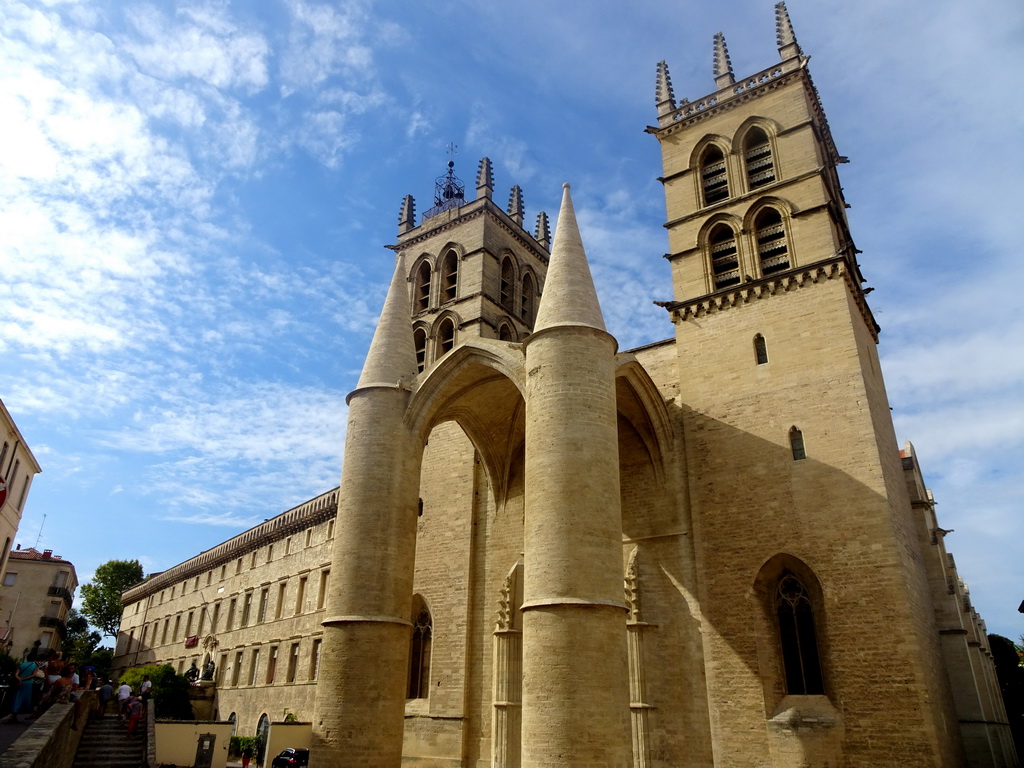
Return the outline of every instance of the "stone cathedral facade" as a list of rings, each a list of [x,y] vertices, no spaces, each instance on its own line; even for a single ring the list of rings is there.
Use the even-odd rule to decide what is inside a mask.
[[[128,591],[118,661],[217,660],[217,713],[236,716],[242,733],[290,711],[312,723],[312,766],[675,767],[1016,766],[983,626],[955,569],[911,446],[898,447],[876,350],[879,329],[869,307],[836,169],[839,155],[784,5],[776,6],[779,61],[748,78],[735,78],[721,34],[714,39],[715,92],[695,101],[675,98],[666,63],[657,67],[656,124],[647,130],[661,145],[674,301],[665,303],[674,337],[624,352],[606,329],[566,184],[552,242],[544,213],[527,230],[519,187],[504,208],[494,201],[490,161],[481,161],[472,201],[452,171],[438,179],[434,205],[418,222],[411,196],[401,206],[394,277],[359,382],[348,398],[349,418],[341,486]],[[189,611],[192,651],[166,641],[170,618]]]

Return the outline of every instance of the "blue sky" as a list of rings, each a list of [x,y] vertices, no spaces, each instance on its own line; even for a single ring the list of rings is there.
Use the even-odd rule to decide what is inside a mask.
[[[672,328],[652,300],[670,299],[658,145],[643,129],[654,121],[655,64],[667,59],[677,97],[698,98],[712,91],[711,36],[724,31],[738,78],[777,61],[772,1],[666,2],[662,0],[489,3],[324,2],[289,0],[252,2],[6,1],[0,7],[0,392],[42,466],[26,506],[18,541],[51,549],[76,563],[82,581],[110,558],[140,558],[147,572],[164,569],[337,484],[346,417],[344,395],[354,386],[388,282],[401,198],[411,193],[425,211],[453,140],[457,172],[471,189],[480,157],[494,160],[497,201],[520,184],[531,223],[540,209],[556,215],[562,182],[569,181],[608,325],[624,348],[668,337]],[[990,630],[1015,638],[1023,633],[1020,486],[1024,454],[1024,322],[1018,285],[1024,280],[1019,231],[1024,119],[1018,81],[1024,66],[1024,7],[1016,0],[860,0],[856,3],[792,0],[787,4],[841,152],[852,160],[840,170],[874,311],[882,328],[881,352],[899,440],[913,440],[959,567]]]

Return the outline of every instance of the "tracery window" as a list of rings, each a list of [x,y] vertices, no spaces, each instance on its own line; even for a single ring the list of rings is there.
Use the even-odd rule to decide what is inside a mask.
[[[459,261],[458,255],[454,250],[449,250],[445,256],[442,265],[442,303],[456,299],[457,294],[458,270]]]
[[[740,277],[737,242],[734,230],[726,224],[719,224],[713,228],[709,236],[708,240],[714,289],[719,289],[740,283]]]
[[[417,271],[415,281],[415,311],[419,312],[429,308],[431,271],[429,263],[424,261]]]
[[[768,275],[790,268],[790,261],[785,228],[781,215],[777,209],[769,207],[759,212],[755,219],[754,226],[756,235],[759,263],[763,275]]]
[[[748,188],[753,189],[774,182],[776,178],[771,147],[767,134],[761,128],[753,128],[746,135],[743,146]]]
[[[407,699],[427,698],[429,690],[431,646],[432,642],[432,620],[429,612],[425,605],[420,600],[420,608],[413,623],[410,652],[409,674],[407,692]]]
[[[791,572],[785,570],[779,580],[776,590],[775,603],[780,643],[785,671],[787,695],[811,695],[824,693],[823,679],[817,640],[812,602],[809,594],[803,583]]]
[[[729,189],[726,159],[721,149],[715,145],[711,145],[703,153],[700,164],[700,176],[705,206],[709,205],[729,197]]]

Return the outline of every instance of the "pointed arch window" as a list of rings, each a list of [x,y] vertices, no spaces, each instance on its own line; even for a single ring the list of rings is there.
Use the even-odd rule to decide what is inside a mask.
[[[506,341],[514,341],[514,336],[511,328],[508,323],[502,323],[499,327],[499,340]]]
[[[418,312],[428,310],[430,299],[430,291],[431,271],[429,263],[424,261],[417,270],[415,281],[415,310]]]
[[[786,571],[782,574],[776,589],[775,604],[786,683],[786,690],[788,695],[819,695],[824,693],[823,681],[812,602],[809,594],[803,583],[791,572]]]
[[[744,156],[747,178],[748,188],[752,190],[771,183],[776,180],[771,144],[765,131],[759,128],[753,128],[747,133],[744,143]]]
[[[449,317],[444,319],[441,323],[438,329],[438,349],[437,356],[439,357],[452,350],[455,343],[455,325],[453,320]]]
[[[708,239],[711,261],[711,268],[715,289],[719,289],[740,283],[740,278],[737,243],[734,230],[726,224],[718,224],[711,232]]]
[[[769,275],[790,268],[790,262],[788,245],[783,218],[777,209],[769,207],[763,210],[756,216],[754,224],[756,235],[758,254],[761,271],[763,275]]]
[[[410,656],[407,699],[419,699],[428,697],[430,677],[430,665],[432,638],[432,619],[428,609],[422,604],[422,600],[418,600],[419,608],[413,623],[410,647]]]
[[[529,325],[533,320],[534,294],[534,285],[532,276],[529,273],[523,276],[522,285],[522,293],[521,304],[522,310],[521,315],[523,322]]]
[[[514,311],[514,273],[512,261],[509,257],[504,257],[501,262],[500,285],[499,302],[502,307],[510,312]]]
[[[802,460],[806,458],[806,453],[804,441],[802,433],[795,425],[789,430],[789,437],[793,460]]]
[[[459,261],[458,254],[453,250],[449,250],[445,256],[442,265],[442,301],[445,302],[453,300],[457,297],[457,290]]]
[[[709,205],[729,197],[729,190],[726,159],[720,147],[713,145],[707,148],[701,157],[700,170],[701,182],[705,205]]]
[[[420,373],[425,369],[426,356],[427,336],[425,328],[417,328],[414,332],[414,342],[417,364],[417,368]]]
[[[760,333],[754,336],[754,347],[756,364],[759,365],[767,364],[768,358],[766,343],[765,338]]]

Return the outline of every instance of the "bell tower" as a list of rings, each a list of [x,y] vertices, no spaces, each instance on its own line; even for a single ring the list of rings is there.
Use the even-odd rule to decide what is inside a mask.
[[[481,159],[476,180],[476,200],[467,201],[464,183],[454,174],[454,160],[449,160],[446,173],[436,179],[433,206],[416,222],[414,198],[406,196],[402,203],[397,244],[391,247],[404,255],[408,271],[414,339],[419,371],[425,370],[459,343],[460,339],[474,336],[520,342],[532,331],[547,268],[551,238],[547,214],[539,212],[533,233],[524,228],[525,210],[523,193],[518,185],[512,187],[505,211],[493,201],[494,184],[491,160]]]
[[[836,168],[846,160],[838,151],[784,3],[774,8],[779,61],[747,77],[736,77],[723,34],[714,35],[712,52],[714,91],[694,100],[676,98],[665,61],[656,66],[657,125],[647,129],[661,145],[674,301],[664,303],[675,325],[677,371],[687,468],[709,700],[728,703],[710,710],[716,765],[760,765],[767,753],[775,766],[797,765],[794,755],[814,754],[818,764],[958,765],[962,759],[948,681],[941,667],[938,635],[926,581],[916,563],[918,526],[901,478],[901,462],[876,349],[879,330],[869,307]],[[846,664],[853,656],[883,678],[907,680],[879,707],[877,690]],[[896,757],[874,735],[888,728],[906,735],[907,753]]]

